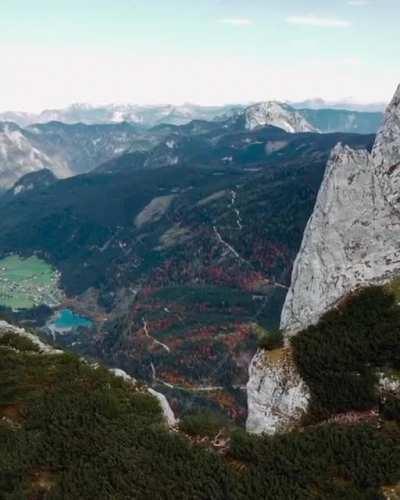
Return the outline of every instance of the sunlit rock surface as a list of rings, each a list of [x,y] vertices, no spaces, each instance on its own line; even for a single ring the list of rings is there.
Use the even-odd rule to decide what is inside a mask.
[[[248,394],[248,406],[249,414],[247,422],[247,431],[255,433],[273,433],[281,430],[283,431],[288,429],[299,420],[306,410],[308,405],[309,395],[308,389],[297,373],[291,356],[290,349],[281,349],[275,351],[267,352],[259,351],[253,359],[250,368],[250,376],[247,388]]]
[[[42,342],[36,335],[32,334],[24,329],[15,326],[10,324],[6,321],[0,320],[0,336],[7,334],[14,334],[29,340],[39,349],[39,353],[46,354],[62,354],[63,351],[56,349],[49,345]]]
[[[282,312],[281,327],[289,335],[315,322],[344,295],[361,285],[385,282],[400,273],[400,219],[398,211],[398,204],[400,181],[400,86],[387,111],[383,128],[378,135],[371,155],[366,151],[356,151],[339,145],[334,149],[319,193],[314,211],[305,232],[302,245],[294,266],[291,286]]]
[[[286,104],[273,101],[269,101],[252,105],[245,110],[245,127],[249,130],[253,130],[259,127],[270,126],[274,126],[282,129],[289,133],[308,132],[317,132],[317,130],[297,111]]]
[[[164,418],[169,427],[174,427],[177,423],[174,413],[170,406],[166,397],[162,394],[158,392],[151,388],[150,389],[149,387],[148,392],[158,399],[164,416]]]
[[[400,194],[400,86],[386,112],[383,126],[377,136],[372,152],[357,150],[338,144],[332,152],[313,212],[305,231],[302,244],[293,269],[291,284],[281,316],[281,326],[287,340],[301,330],[316,322],[344,296],[360,286],[385,283],[400,274]],[[299,409],[307,410],[307,390],[292,364],[285,359],[277,371],[269,356],[259,352],[255,357],[250,368],[250,379],[248,385],[248,400],[249,412],[247,426],[249,431],[270,433],[290,428],[294,421],[299,420]],[[390,382],[386,380],[381,382],[381,389]]]

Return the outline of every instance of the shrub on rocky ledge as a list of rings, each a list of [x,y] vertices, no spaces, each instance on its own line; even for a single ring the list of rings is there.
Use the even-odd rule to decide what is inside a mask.
[[[222,428],[227,426],[227,420],[221,416],[211,412],[205,411],[184,416],[180,422],[179,429],[183,432],[191,436],[210,437],[215,437]]]
[[[294,357],[300,373],[310,389],[312,396],[312,411],[327,414],[369,409],[379,404],[378,383],[378,373],[387,369],[398,369],[400,365],[400,308],[393,293],[384,287],[369,287],[349,296],[337,307],[324,315],[317,325],[313,325],[301,332],[291,340],[294,352]]]
[[[272,331],[265,331],[259,338],[258,343],[258,347],[265,350],[269,351],[282,348],[284,344],[283,335],[281,330],[274,330]]]

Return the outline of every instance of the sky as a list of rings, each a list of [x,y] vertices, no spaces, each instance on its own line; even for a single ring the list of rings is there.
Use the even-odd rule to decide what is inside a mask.
[[[63,107],[74,102],[86,102],[94,104],[119,103],[157,104],[164,103],[178,104],[189,102],[206,105],[253,102],[263,100],[300,100],[319,97],[329,100],[349,99],[362,103],[388,101],[400,80],[399,54],[400,50],[400,0],[87,0],[0,0],[0,110],[39,111],[43,109]]]

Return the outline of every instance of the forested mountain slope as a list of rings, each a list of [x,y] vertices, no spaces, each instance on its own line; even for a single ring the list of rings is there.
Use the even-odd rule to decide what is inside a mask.
[[[61,273],[61,283],[74,307],[95,320],[95,333],[64,340],[73,343],[82,351],[103,359],[174,394],[172,402],[178,410],[205,400],[240,419],[245,417],[245,387],[248,365],[263,329],[276,327],[289,280],[293,260],[296,254],[322,178],[330,149],[339,139],[356,147],[369,147],[373,137],[341,134],[289,134],[279,129],[267,127],[248,132],[232,129],[215,131],[199,124],[194,128],[185,126],[168,135],[154,151],[144,154],[139,162],[137,156],[129,154],[90,174],[65,180],[0,201],[0,253],[40,254]]]
[[[94,367],[71,355],[49,349],[19,334],[2,321],[0,332],[0,497],[6,499],[87,499],[126,498],[172,500],[244,500],[300,498],[335,499],[371,499],[386,498],[395,494],[396,484],[400,481],[399,424],[399,404],[387,398],[379,415],[373,414],[351,419],[306,426],[301,431],[273,437],[252,437],[226,423],[215,423],[208,417],[185,419],[173,433],[167,430],[156,399],[147,394],[143,387],[117,378],[101,367]]]

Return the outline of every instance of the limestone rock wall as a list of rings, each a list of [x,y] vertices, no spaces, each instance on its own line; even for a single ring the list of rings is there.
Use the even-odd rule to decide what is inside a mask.
[[[338,144],[332,152],[313,212],[305,231],[302,244],[294,265],[291,284],[281,316],[281,327],[284,331],[287,344],[289,338],[308,326],[315,323],[345,295],[361,286],[384,283],[400,274],[400,85],[386,112],[383,126],[377,136],[372,152],[352,149]],[[248,402],[249,410],[247,429],[253,432],[274,432],[287,429],[299,418],[299,414],[307,409],[308,391],[294,367],[284,361],[277,370],[269,355],[258,352],[250,367],[250,378],[248,384]]]
[[[250,376],[247,388],[248,394],[248,408],[249,414],[246,427],[249,432],[258,433],[273,433],[280,430],[286,430],[299,420],[306,410],[308,405],[309,395],[308,389],[297,373],[291,356],[290,349],[281,349],[273,352],[259,351],[253,359],[250,368]]]

